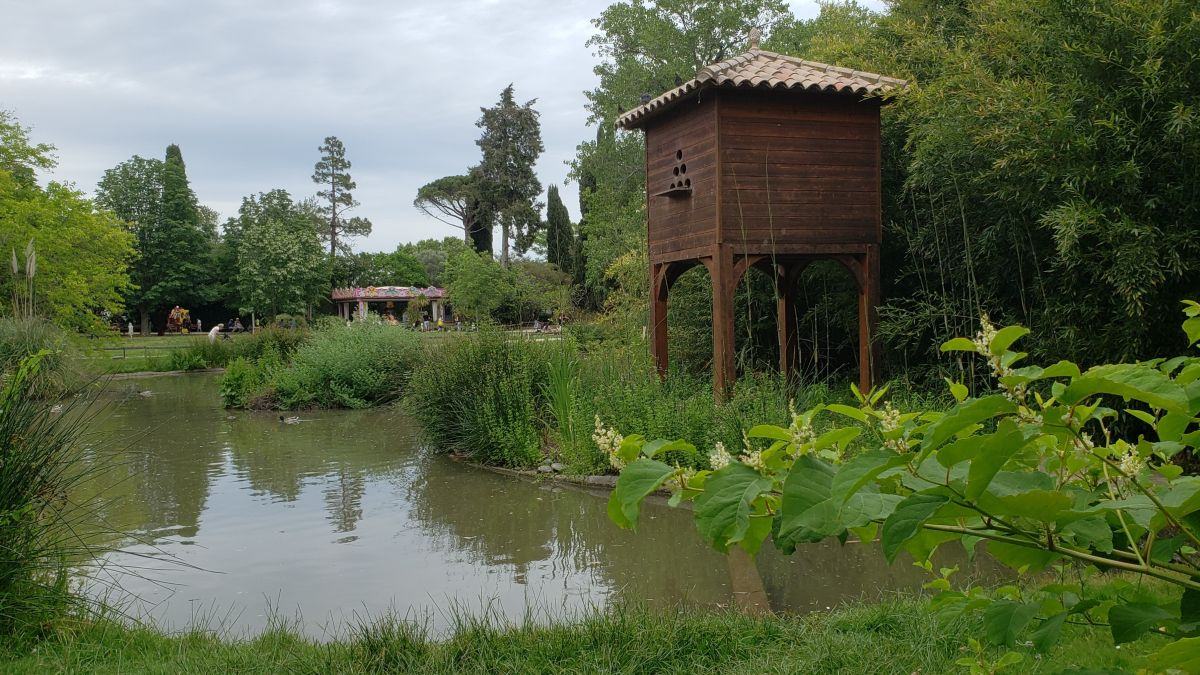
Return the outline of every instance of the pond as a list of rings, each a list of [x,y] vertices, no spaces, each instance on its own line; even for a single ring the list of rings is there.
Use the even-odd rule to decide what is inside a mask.
[[[449,625],[454,608],[477,614],[486,609],[519,622],[530,611],[543,619],[626,601],[659,606],[730,606],[763,596],[776,611],[808,611],[901,588],[914,588],[927,579],[903,559],[888,567],[875,545],[811,545],[787,558],[767,549],[755,560],[722,556],[705,546],[693,530],[690,512],[648,503],[638,532],[621,531],[606,518],[606,493],[506,476],[459,463],[423,448],[414,424],[396,409],[300,413],[300,423],[284,424],[276,414],[227,411],[221,408],[214,375],[193,375],[114,381],[103,396],[105,408],[92,424],[90,458],[108,467],[80,490],[98,494],[109,537],[99,542],[109,549],[85,587],[170,630],[198,623],[243,635],[263,629],[273,617],[291,620],[312,637],[334,637],[346,622],[390,612],[427,622],[436,631]]]

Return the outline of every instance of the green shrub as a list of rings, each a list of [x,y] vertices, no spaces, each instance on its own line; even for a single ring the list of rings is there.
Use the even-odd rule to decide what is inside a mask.
[[[420,339],[418,335],[400,328],[374,323],[358,323],[348,326],[338,326],[317,332],[295,350],[288,365],[274,372],[269,387],[280,408],[290,409],[314,407],[327,408],[361,408],[387,403],[398,398],[414,366],[421,358]],[[288,346],[285,340],[266,344],[277,349],[281,359],[286,359],[286,353],[278,347]]]
[[[190,347],[188,348],[180,349],[170,352],[167,361],[167,369],[174,371],[185,371],[202,370],[208,368],[209,364],[201,350]]]
[[[261,390],[264,384],[263,370],[255,362],[239,356],[229,363],[219,382],[219,392],[225,407],[238,408],[245,408],[252,397]]]
[[[466,453],[482,463],[513,467],[532,466],[541,460],[541,390],[548,380],[548,364],[553,346],[510,337],[497,332],[486,331],[431,348],[410,381],[407,396],[408,408],[421,423],[428,439],[440,450]]]

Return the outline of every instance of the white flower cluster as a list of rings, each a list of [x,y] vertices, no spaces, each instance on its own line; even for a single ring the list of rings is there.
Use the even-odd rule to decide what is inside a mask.
[[[1144,470],[1146,465],[1144,460],[1139,456],[1135,450],[1130,450],[1122,456],[1118,464],[1121,471],[1128,476],[1135,478]]]
[[[598,448],[608,455],[610,463],[615,469],[620,470],[626,465],[617,453],[624,439],[616,430],[605,426],[598,415],[596,415],[594,432],[592,438]]]
[[[881,427],[884,432],[890,432],[900,428],[901,422],[901,412],[893,406],[891,402],[887,402],[884,407],[880,423]]]
[[[761,473],[766,473],[766,465],[761,450],[752,450],[745,454],[741,455],[740,460],[743,463]]]
[[[797,447],[814,441],[816,436],[814,429],[795,409],[794,400],[789,400],[788,406],[791,417],[791,421],[789,429],[793,442]]]
[[[997,332],[986,313],[982,313],[980,319],[981,328],[974,339],[976,350],[979,354],[986,356],[990,356],[990,345],[992,341],[996,336]]]
[[[715,443],[714,449],[709,456],[709,462],[713,470],[718,470],[730,464],[733,458],[721,441]]]

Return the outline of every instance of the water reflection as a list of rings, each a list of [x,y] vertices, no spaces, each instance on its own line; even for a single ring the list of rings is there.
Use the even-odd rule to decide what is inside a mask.
[[[638,533],[619,530],[607,518],[604,496],[573,488],[523,481],[482,471],[421,450],[417,432],[396,410],[306,413],[301,424],[283,425],[275,415],[223,411],[211,375],[116,382],[107,394],[111,409],[95,423],[97,438],[116,438],[118,450],[96,450],[93,458],[115,466],[83,489],[103,494],[102,512],[112,529],[130,534],[105,542],[121,550],[106,557],[110,563],[143,565],[146,559],[161,562],[142,576],[118,576],[126,597],[141,598],[134,608],[173,628],[193,620],[197,606],[227,617],[230,629],[256,630],[266,625],[269,606],[286,616],[302,613],[308,631],[319,636],[327,623],[390,610],[428,616],[435,628],[447,624],[443,609],[455,603],[476,611],[486,605],[519,619],[530,603],[557,615],[614,602],[726,606],[764,595],[772,608],[783,611],[821,608],[857,597],[920,584],[922,574],[903,562],[887,567],[874,546],[814,545],[789,558],[767,550],[755,561],[731,561],[704,546],[693,531],[688,512],[649,504]]]

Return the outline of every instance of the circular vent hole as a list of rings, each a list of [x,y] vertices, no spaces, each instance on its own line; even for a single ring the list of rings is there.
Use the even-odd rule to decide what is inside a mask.
[[[678,176],[680,173],[680,169],[679,167],[675,167],[673,170],[674,175]]]
[[[677,187],[676,184],[677,183],[672,182],[669,189],[673,190]]]
[[[687,168],[685,164],[681,164],[679,167],[679,172],[682,173],[686,173]]]
[[[689,188],[691,187],[691,183],[690,178],[689,179],[685,179],[684,184],[685,187]]]
[[[677,150],[676,154],[676,158],[677,160],[681,160],[683,156],[682,150]]]

